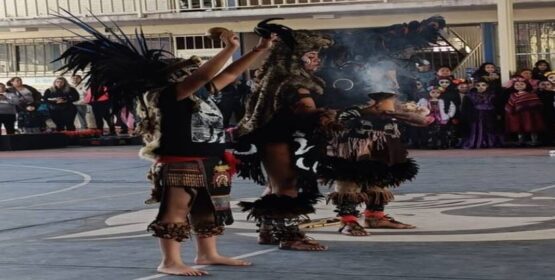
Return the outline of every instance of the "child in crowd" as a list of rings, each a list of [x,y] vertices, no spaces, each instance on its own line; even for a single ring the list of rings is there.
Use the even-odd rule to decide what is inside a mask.
[[[535,63],[535,67],[532,70],[533,79],[539,80],[543,80],[545,78],[545,74],[552,71],[549,63],[545,60],[540,60]]]
[[[526,134],[529,134],[532,142],[531,144],[535,146],[539,144],[538,139],[538,133],[543,132],[544,128],[542,113],[543,105],[541,101],[533,90],[531,85],[522,77],[518,77],[512,79],[512,85],[509,89],[510,97],[505,107],[506,115],[505,119],[506,123],[506,132],[509,133],[518,135],[518,144],[523,147],[524,143],[524,138]]]
[[[551,71],[546,73],[545,72],[545,76],[544,80],[546,80],[550,82],[555,89],[555,71]]]
[[[501,87],[501,82],[499,73],[496,65],[490,62],[484,62],[479,68],[472,76],[475,81],[485,80],[488,84],[488,89],[491,91],[498,91]]]
[[[449,119],[455,115],[456,109],[453,103],[440,98],[445,88],[431,86],[429,89],[429,97],[420,99],[417,104],[422,107],[427,108],[430,112],[429,116],[434,118],[434,122],[426,128],[425,141],[430,148],[447,148],[449,144],[448,129]]]
[[[410,101],[415,101],[415,102],[421,99],[421,98],[425,98],[428,96],[428,92],[427,92],[425,87],[425,83],[419,80],[416,80],[416,89],[412,96],[411,95]]]
[[[453,85],[455,86],[455,90],[444,95],[444,99],[448,100],[454,104],[456,109],[455,115],[450,119],[450,129],[449,129],[451,136],[451,146],[461,147],[463,139],[468,133],[468,125],[463,117],[462,111],[467,103],[471,102],[468,95],[470,88],[470,84],[466,81],[461,79],[453,80]]]
[[[541,136],[541,140],[544,145],[552,145],[555,138],[555,89],[552,84],[548,81],[541,81],[538,86],[537,94],[542,102],[543,108],[542,113],[545,129]]]
[[[448,66],[442,66],[438,68],[436,72],[436,78],[439,77],[443,77],[445,78],[450,77],[448,78],[454,79],[454,77],[452,74],[452,69]]]
[[[539,80],[533,78],[533,73],[531,69],[525,68],[523,69],[521,69],[518,73],[518,75],[525,79],[528,83],[532,86],[533,90],[536,90],[538,86],[539,82]]]
[[[501,144],[495,126],[496,114],[493,102],[495,95],[494,91],[490,89],[488,80],[484,79],[480,79],[476,84],[476,88],[472,89],[468,95],[468,100],[471,101],[463,104],[461,115],[463,120],[468,123],[469,130],[468,134],[465,138],[463,145],[464,149],[485,148],[497,147]]]

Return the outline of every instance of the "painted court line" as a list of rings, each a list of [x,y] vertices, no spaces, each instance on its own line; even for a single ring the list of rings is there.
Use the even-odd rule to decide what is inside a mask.
[[[233,259],[238,259],[251,257],[268,253],[279,250],[277,249],[279,248],[273,248],[271,249],[261,250],[233,257]],[[171,275],[163,274],[157,274],[153,275],[140,278],[132,279],[135,280],[145,280],[156,279],[161,278],[166,276],[170,276]],[[209,265],[195,265],[197,266],[193,266],[191,267],[197,269],[206,267]]]
[[[10,210],[14,210],[25,209],[38,206],[52,205],[76,202],[80,202],[84,201],[95,200],[105,198],[121,197],[139,194],[144,194],[147,192],[143,191],[139,191],[141,192],[133,192],[116,195],[110,195],[94,197],[90,198],[78,199],[59,201],[46,203],[35,204],[17,207],[13,207],[7,208],[4,209]]]
[[[549,186],[548,186],[540,188],[530,190],[529,192],[539,192],[550,189],[555,188],[555,185],[551,185]]]
[[[91,176],[87,174],[77,171],[65,169],[54,168],[42,167],[38,166],[18,165],[10,165],[2,164],[1,166],[17,167],[34,168],[39,169],[52,170],[66,172],[75,174],[83,177],[83,182],[63,189],[49,192],[31,195],[12,198],[8,199],[0,200],[0,202],[6,202],[19,200],[37,197],[45,196],[73,190],[89,184],[91,180]]]

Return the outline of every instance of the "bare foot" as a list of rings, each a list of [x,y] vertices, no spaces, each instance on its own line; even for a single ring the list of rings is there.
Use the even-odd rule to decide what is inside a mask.
[[[207,272],[202,270],[198,270],[181,263],[182,264],[172,264],[170,265],[160,264],[157,269],[158,272],[171,275],[190,276],[201,276],[208,275],[208,273]]]
[[[239,259],[235,259],[218,255],[214,255],[216,256],[205,256],[199,257],[198,255],[195,259],[195,264],[200,265],[217,265],[238,266],[248,266],[252,264],[253,263],[243,260]]]

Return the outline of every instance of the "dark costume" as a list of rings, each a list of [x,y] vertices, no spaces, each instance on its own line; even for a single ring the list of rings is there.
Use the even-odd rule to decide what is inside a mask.
[[[224,225],[233,223],[229,202],[229,196],[231,185],[230,167],[224,163],[225,144],[223,126],[223,118],[210,96],[206,101],[194,96],[176,102],[175,91],[172,87],[159,93],[158,102],[160,117],[160,138],[159,145],[150,153],[152,146],[143,149],[142,154],[147,157],[154,156],[157,160],[149,173],[149,178],[156,187],[153,195],[154,199],[161,202],[160,209],[156,220],[149,225],[149,230],[153,231],[155,236],[165,238],[176,225],[161,222],[169,199],[167,189],[174,187],[182,188],[191,196],[189,220],[179,227],[185,235],[192,228],[199,237],[207,237],[222,234]]]
[[[511,94],[505,107],[506,113],[506,131],[509,133],[516,133],[520,134],[525,133],[538,133],[544,131],[544,125],[541,112],[543,108],[542,102],[534,92],[515,92]]]
[[[71,131],[75,130],[74,120],[77,113],[77,109],[73,102],[79,100],[79,94],[75,88],[66,85],[63,89],[52,87],[46,90],[43,97],[44,100],[48,105],[50,116],[54,122],[58,131],[65,130]],[[62,99],[66,102],[62,103],[58,103],[57,100]]]
[[[418,167],[414,161],[407,157],[407,150],[401,142],[401,133],[398,127],[395,113],[363,115],[361,111],[362,107],[352,107],[339,114],[338,121],[344,125],[344,129],[335,132],[328,143],[325,158],[321,160],[318,169],[318,174],[326,184],[335,185],[335,192],[330,193],[327,200],[332,202],[336,207],[336,211],[341,218],[343,226],[340,231],[346,227],[350,230],[357,230],[360,226],[357,221],[358,214],[357,205],[366,203],[365,222],[365,227],[376,227],[374,213],[378,212],[383,214],[385,205],[395,198],[389,187],[398,187],[401,183],[414,178],[418,171]],[[425,125],[424,116],[412,113],[401,112],[398,116],[413,125],[417,123]],[[388,222],[402,224],[389,217],[381,217],[390,220]]]
[[[470,102],[463,104],[462,112],[464,120],[468,123],[469,129],[469,133],[465,139],[463,145],[463,147],[467,149],[476,148],[487,148],[496,147],[500,145],[499,137],[495,126],[496,122],[496,114],[493,102],[495,95],[492,91],[478,92],[472,88],[468,95]]]
[[[76,24],[91,34],[95,38],[77,44],[65,51],[59,59],[67,62],[60,70],[71,71],[85,71],[89,79],[87,84],[95,98],[105,93],[104,89],[109,87],[112,104],[128,104],[139,100],[139,109],[142,119],[137,128],[138,132],[143,136],[145,145],[141,150],[141,156],[155,161],[148,175],[154,186],[151,201],[161,201],[158,216],[147,228],[157,237],[181,241],[189,237],[191,228],[200,237],[208,237],[222,233],[224,224],[233,223],[229,202],[232,168],[225,163],[224,156],[225,146],[222,116],[214,102],[209,98],[203,100],[193,95],[178,102],[176,86],[194,71],[192,62],[181,59],[167,58],[172,55],[161,49],[149,49],[143,33],[136,34],[137,46],[117,27],[110,38],[73,16],[66,19]],[[182,188],[190,197],[190,202],[186,207],[190,217],[183,217],[185,223],[166,223],[162,221],[168,207],[170,188]],[[210,82],[209,86],[214,94],[214,88]]]
[[[261,70],[257,86],[247,103],[245,115],[231,134],[236,142],[235,154],[240,161],[238,176],[251,179],[261,185],[272,184],[272,179],[290,181],[299,192],[297,198],[286,195],[268,194],[253,202],[241,202],[244,211],[249,211],[249,218],[254,218],[261,227],[261,243],[280,244],[280,248],[290,249],[290,244],[297,242],[312,244],[298,228],[300,218],[315,211],[313,206],[321,195],[319,193],[313,163],[315,154],[319,154],[317,145],[312,142],[319,127],[321,111],[310,113],[302,113],[296,108],[300,100],[322,94],[323,81],[304,69],[300,58],[306,53],[316,51],[330,43],[327,39],[309,31],[290,31],[295,43],[293,49],[282,41],[276,44]],[[270,154],[269,147],[276,144],[283,145],[287,148],[289,160],[266,162],[264,167],[268,170],[277,170],[281,167],[269,165],[287,162],[288,166],[282,166],[283,172],[279,171],[268,183],[263,173],[261,161]],[[309,90],[310,94],[300,94],[299,89]]]
[[[42,98],[40,93],[33,87],[27,85],[23,85],[23,89],[21,92],[14,87],[7,88],[7,92],[15,93],[19,101],[16,108],[17,112],[18,128],[24,133],[39,133],[47,127],[45,122],[46,118],[44,111],[40,111],[41,100]]]
[[[542,107],[543,107],[542,111],[543,121],[545,126],[545,130],[542,136],[542,140],[543,144],[548,145],[552,144],[555,139],[555,91],[551,90],[547,90],[537,89],[537,95],[542,102]]]

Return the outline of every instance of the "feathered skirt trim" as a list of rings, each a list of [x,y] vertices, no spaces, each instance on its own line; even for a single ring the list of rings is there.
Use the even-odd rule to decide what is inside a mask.
[[[239,205],[244,212],[249,212],[247,218],[248,219],[254,218],[256,220],[262,220],[263,218],[280,219],[295,219],[315,212],[314,206],[322,196],[320,194],[300,192],[297,197],[292,197],[284,195],[278,196],[280,195],[272,194],[266,195],[252,202],[240,202]]]
[[[338,157],[327,157],[321,160],[318,169],[318,175],[326,184],[330,184],[337,180],[354,182],[364,188],[369,186],[392,187],[396,187],[406,181],[414,179],[418,172],[418,166],[414,160],[409,158],[405,162],[388,165],[380,161],[374,160],[367,160],[353,161]]]

